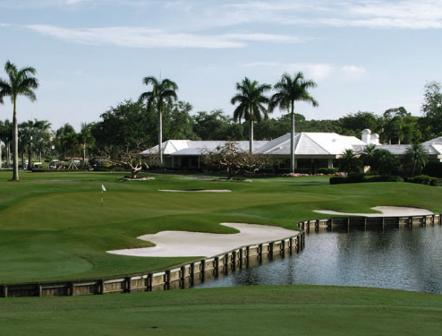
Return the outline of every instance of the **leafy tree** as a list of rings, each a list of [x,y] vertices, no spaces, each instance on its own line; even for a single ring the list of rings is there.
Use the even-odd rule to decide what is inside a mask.
[[[167,139],[181,139],[196,140],[198,136],[194,133],[193,126],[193,120],[189,112],[192,110],[192,105],[183,101],[179,101],[176,105],[175,103],[170,114],[170,130]]]
[[[102,120],[90,126],[92,135],[95,140],[95,154],[100,157],[109,160],[109,159],[116,160],[125,153],[139,152],[154,145],[155,140],[156,126],[156,116],[151,113],[145,113],[145,107],[139,102],[134,102],[129,100],[119,104],[115,107],[112,107],[100,116]]]
[[[160,82],[159,80],[152,76],[143,78],[143,83],[148,86],[151,85],[153,90],[142,93],[139,98],[140,102],[147,101],[147,110],[149,110],[154,106],[158,114],[158,135],[160,166],[164,165],[163,164],[162,143],[162,115],[165,105],[171,105],[173,101],[177,100],[177,96],[176,92],[178,88],[177,84],[169,79],[165,79]]]
[[[420,172],[428,163],[428,155],[424,147],[420,144],[413,144],[406,150],[404,158],[406,167],[408,167],[411,172],[412,179],[414,177],[416,172]]]
[[[222,110],[214,110],[209,113],[202,111],[198,112],[193,118],[193,130],[197,137],[203,140],[224,140],[230,137],[232,139],[238,140],[242,140],[242,134],[243,129],[242,125],[234,124],[231,118],[224,114]]]
[[[231,180],[235,175],[246,172],[254,173],[260,169],[264,165],[272,164],[272,160],[268,157],[260,155],[255,155],[249,152],[241,150],[239,144],[235,141],[230,139],[223,145],[218,146],[214,151],[209,151],[203,152],[202,159],[203,163],[210,166],[220,166],[225,167],[228,176],[228,180]]]
[[[293,79],[288,73],[283,74],[281,80],[274,85],[274,89],[277,91],[271,98],[268,110],[273,111],[274,107],[278,107],[282,110],[287,110],[291,118],[291,141],[290,164],[290,169],[292,173],[294,172],[295,160],[294,146],[295,130],[295,118],[294,107],[295,101],[304,101],[312,104],[314,107],[318,105],[317,101],[312,97],[308,91],[308,89],[317,87],[315,82],[311,80],[305,80],[302,72],[299,72],[294,75]]]
[[[267,108],[263,105],[269,103],[269,98],[263,95],[265,92],[271,89],[271,85],[265,84],[260,85],[256,80],[252,82],[249,78],[245,77],[241,83],[236,83],[237,94],[230,100],[233,105],[239,103],[239,104],[234,111],[233,120],[240,123],[242,118],[249,122],[249,152],[253,154],[253,122],[260,122],[264,115],[264,119],[268,119],[268,113]]]
[[[376,115],[371,112],[363,112],[359,111],[359,112],[353,114],[349,114],[345,116],[338,119],[339,124],[342,129],[341,134],[346,135],[351,135],[359,137],[361,136],[361,131],[365,129],[369,129],[373,131],[377,131],[377,125],[378,127],[377,119]]]
[[[38,82],[36,78],[31,76],[36,75],[36,70],[32,67],[26,67],[19,69],[12,63],[8,60],[5,65],[5,71],[9,79],[0,78],[0,102],[3,102],[3,98],[9,96],[13,105],[13,116],[12,120],[13,124],[13,174],[12,181],[19,181],[18,166],[18,138],[17,105],[17,98],[21,95],[26,97],[33,101],[37,100],[34,90],[38,88]]]
[[[424,115],[425,123],[428,128],[430,132],[428,139],[438,136],[442,135],[442,100],[441,83],[433,81],[426,84],[425,86],[424,101],[421,109]]]
[[[355,151],[351,149],[346,149],[342,155],[339,159],[339,167],[341,171],[346,172],[347,176],[351,173],[356,172],[359,170],[360,166],[360,161],[358,155]]]

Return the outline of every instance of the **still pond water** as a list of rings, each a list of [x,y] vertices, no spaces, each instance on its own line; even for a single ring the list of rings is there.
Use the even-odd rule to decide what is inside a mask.
[[[195,287],[199,288],[210,287],[223,287],[257,285],[277,285],[302,284],[374,287],[396,289],[442,294],[442,227],[438,226],[420,227],[366,231],[355,229],[350,231],[332,232],[323,231],[318,233],[313,232],[306,234],[306,242],[305,249],[298,254],[289,255],[283,258],[278,257],[254,267],[240,269],[229,275],[208,281]]]

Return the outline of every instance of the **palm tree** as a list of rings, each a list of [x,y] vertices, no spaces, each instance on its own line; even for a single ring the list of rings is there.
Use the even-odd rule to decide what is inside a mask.
[[[361,154],[360,157],[364,166],[369,166],[371,171],[373,165],[376,148],[376,145],[374,144],[369,144],[365,146],[360,153]]]
[[[413,144],[406,150],[404,158],[407,165],[411,168],[412,174],[412,178],[414,178],[416,171],[420,171],[421,169],[425,167],[428,162],[428,155],[424,147],[420,144]]]
[[[389,151],[385,149],[379,148],[374,151],[373,162],[371,167],[373,171],[380,175],[385,175],[397,173],[400,168],[400,164],[398,158],[394,154]]]
[[[13,174],[12,181],[19,181],[18,166],[18,133],[17,112],[16,108],[18,95],[22,95],[28,98],[32,101],[36,101],[36,96],[33,90],[34,89],[38,88],[38,80],[32,76],[36,74],[36,70],[32,67],[26,67],[19,69],[12,63],[8,60],[5,65],[5,71],[8,75],[8,79],[0,78],[0,102],[3,102],[3,98],[9,96],[11,97],[11,101],[13,105]]]
[[[269,104],[269,98],[263,95],[265,92],[271,89],[271,85],[267,84],[259,85],[256,80],[252,82],[246,76],[241,83],[236,83],[236,89],[238,92],[231,100],[232,105],[240,103],[234,111],[234,121],[240,123],[242,118],[250,122],[249,147],[249,152],[253,154],[253,123],[258,122],[262,120],[262,113],[264,116],[264,120],[268,119],[268,112],[266,108],[263,104]]]
[[[176,91],[179,89],[176,83],[168,79],[164,79],[161,81],[152,76],[143,78],[143,83],[148,86],[152,84],[152,90],[142,93],[139,98],[139,102],[147,101],[147,110],[150,111],[153,106],[158,114],[158,136],[159,150],[160,166],[164,165],[163,164],[162,139],[162,114],[164,110],[164,106],[167,104],[172,104],[172,102],[177,100],[177,96]]]
[[[311,80],[304,80],[303,72],[297,72],[293,78],[287,73],[283,74],[281,80],[273,86],[277,92],[271,97],[269,108],[271,112],[277,105],[280,109],[289,111],[291,118],[291,140],[290,163],[290,167],[291,173],[294,173],[295,167],[294,138],[295,138],[295,120],[294,105],[295,101],[303,101],[311,103],[314,107],[318,106],[318,102],[311,96],[307,90],[310,88],[314,88],[317,86],[315,82]]]
[[[360,161],[356,152],[355,152],[351,149],[346,149],[342,155],[339,160],[339,166],[341,170],[345,172],[348,176],[353,172],[357,172],[360,166]]]
[[[3,159],[2,146],[2,138],[4,138],[5,128],[4,124],[1,120],[0,122],[0,168],[3,168],[3,164],[2,157]],[[6,146],[6,143],[5,144]]]
[[[74,154],[77,152],[78,148],[78,143],[79,137],[77,133],[66,133],[61,139],[61,141],[64,147],[69,153],[70,158],[70,162],[68,168],[66,169],[78,169],[74,161]]]
[[[80,132],[78,135],[78,139],[81,145],[82,151],[82,157],[83,161],[82,168],[84,169],[86,166],[86,154],[87,146],[93,144],[95,140],[95,138],[93,137],[91,129],[93,124],[91,123],[82,123]]]
[[[6,168],[10,168],[10,143],[12,139],[12,126],[11,122],[7,119],[2,123],[2,126],[0,130],[0,136],[1,142],[2,140],[5,145],[6,157]]]

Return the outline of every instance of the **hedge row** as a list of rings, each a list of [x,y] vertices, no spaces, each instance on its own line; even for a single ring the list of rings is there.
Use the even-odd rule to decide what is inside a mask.
[[[337,176],[330,178],[330,184],[360,183],[373,182],[404,182],[404,180],[402,177],[393,175],[371,176],[367,176],[361,173],[354,173],[356,174],[351,174],[347,177],[343,177]],[[405,180],[407,182],[421,184],[425,185],[438,186],[438,178],[432,177],[425,175],[421,175],[413,178],[409,178]]]

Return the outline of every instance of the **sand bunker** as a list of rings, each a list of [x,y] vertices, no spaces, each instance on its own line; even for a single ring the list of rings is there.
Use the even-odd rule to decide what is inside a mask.
[[[299,232],[277,227],[251,224],[229,223],[221,223],[221,225],[236,228],[241,233],[231,234],[218,234],[180,231],[163,231],[156,234],[143,235],[137,238],[155,243],[155,247],[142,248],[108,251],[108,253],[122,255],[148,257],[211,257],[243,246],[257,244],[264,242],[277,240],[295,236]]]
[[[387,206],[379,206],[371,208],[382,213],[359,213],[341,212],[325,210],[314,210],[315,212],[324,214],[339,215],[346,215],[368,217],[398,217],[431,215],[434,213],[425,209],[405,207]]]
[[[166,192],[210,192],[214,193],[221,192],[231,192],[231,190],[225,189],[186,189],[182,190],[159,190],[157,191]]]

